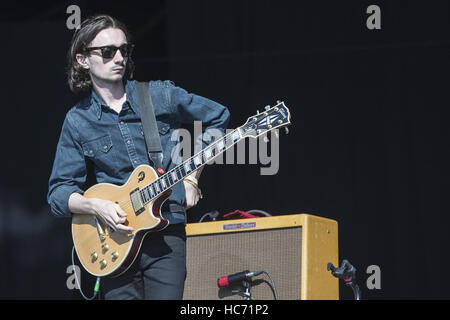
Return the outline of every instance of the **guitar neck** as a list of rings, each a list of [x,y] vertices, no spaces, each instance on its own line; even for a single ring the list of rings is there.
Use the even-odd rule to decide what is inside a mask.
[[[244,125],[235,129],[212,143],[198,153],[183,162],[168,172],[159,177],[149,185],[139,190],[141,194],[141,201],[146,204],[158,196],[171,188],[176,184],[184,180],[189,175],[196,171],[223,153],[238,142],[246,137],[252,137],[256,138],[270,131],[279,127],[284,127],[290,124],[290,112],[283,102],[280,102],[274,107],[267,106],[265,112],[257,114],[249,118]]]
[[[140,190],[142,200],[146,204],[159,195],[171,188],[178,183],[182,181],[189,175],[198,170],[206,164],[216,158],[238,142],[243,139],[239,127],[218,139],[193,156],[161,176],[150,184]]]

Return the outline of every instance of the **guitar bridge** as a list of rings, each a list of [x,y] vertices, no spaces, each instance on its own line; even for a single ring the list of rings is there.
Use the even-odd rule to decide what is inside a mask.
[[[139,188],[137,188],[131,192],[130,195],[131,202],[136,216],[145,211],[145,206],[142,201],[141,194],[140,196]]]
[[[99,236],[101,242],[103,242],[106,238],[106,237],[103,231],[102,227],[98,221],[97,217],[94,216],[94,220],[96,224],[96,226]]]

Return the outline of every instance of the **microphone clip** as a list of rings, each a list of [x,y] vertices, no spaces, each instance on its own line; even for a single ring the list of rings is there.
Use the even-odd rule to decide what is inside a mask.
[[[327,265],[327,270],[330,271],[333,276],[339,279],[344,280],[346,286],[350,286],[353,291],[355,300],[361,300],[361,292],[356,282],[356,268],[352,265],[351,265],[349,261],[344,259],[341,264],[341,266],[337,268],[330,262]]]
[[[246,271],[241,272],[231,275],[219,278],[217,281],[219,288],[224,288],[234,283],[240,283],[244,290],[232,290],[232,293],[239,293],[243,296],[244,300],[252,300],[251,291],[251,278],[260,275],[265,271],[254,271],[250,272],[249,270],[244,270]]]
[[[244,300],[253,300],[251,292],[251,281],[247,280],[249,279],[245,279],[240,282],[241,287],[240,289],[236,289],[231,291],[232,294],[237,294],[243,297]]]

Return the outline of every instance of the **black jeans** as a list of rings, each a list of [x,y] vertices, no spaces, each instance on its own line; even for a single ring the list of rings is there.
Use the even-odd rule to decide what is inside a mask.
[[[101,283],[101,295],[103,299],[110,300],[182,300],[186,275],[186,241],[185,224],[180,224],[170,225],[164,230],[157,232],[151,232],[146,235],[144,239],[139,253],[134,262],[126,272],[116,278],[102,278]]]

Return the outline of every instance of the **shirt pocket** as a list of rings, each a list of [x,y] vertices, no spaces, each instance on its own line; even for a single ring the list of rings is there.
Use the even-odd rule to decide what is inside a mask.
[[[97,158],[108,153],[111,149],[113,146],[111,136],[108,134],[101,137],[90,140],[84,143],[82,143],[83,152],[85,156],[92,158]]]
[[[164,135],[170,131],[170,125],[166,123],[159,121],[157,121],[157,123],[158,131],[160,135]],[[140,124],[139,129],[142,136],[145,136],[142,124]]]
[[[168,133],[170,128],[170,125],[166,123],[161,121],[157,121],[157,125],[160,135],[164,135]]]

